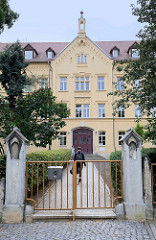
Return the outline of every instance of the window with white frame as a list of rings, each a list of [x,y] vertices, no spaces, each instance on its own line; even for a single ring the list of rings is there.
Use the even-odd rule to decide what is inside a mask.
[[[31,92],[32,91],[31,87],[33,86],[29,85],[25,85],[24,90],[24,92]]]
[[[41,88],[45,88],[43,89],[48,88],[48,79],[41,79]]]
[[[54,57],[53,56],[53,52],[49,51],[47,53],[47,57],[50,58]]]
[[[120,91],[124,90],[124,84],[123,80],[119,77],[117,79],[117,90],[121,90]]]
[[[89,104],[83,104],[85,105],[77,104],[76,107],[76,118],[83,118],[81,117],[85,118],[89,118],[90,116]]]
[[[104,77],[100,76],[102,77],[98,77],[98,90],[104,90],[105,86],[104,85]]]
[[[66,132],[61,132],[60,135],[59,139],[60,137],[60,146],[66,146],[67,139],[66,134]]]
[[[98,104],[98,117],[100,118],[104,118],[105,116],[105,104]]]
[[[67,77],[60,77],[60,91],[67,91]]]
[[[33,59],[33,51],[25,51],[25,58],[26,60]]]
[[[139,105],[136,105],[135,108],[135,117],[140,118],[142,117],[141,109],[140,109]]]
[[[118,117],[120,118],[125,117],[125,110],[123,106],[119,106],[118,109]]]
[[[136,49],[131,49],[131,54],[132,58],[139,58],[139,51]]]
[[[155,106],[152,110],[152,118],[156,118],[156,108]]]
[[[118,57],[118,53],[119,53],[117,49],[114,49],[112,52],[113,57]]]
[[[89,91],[89,77],[76,77],[75,80],[75,90],[78,91]]]
[[[87,63],[87,56],[83,54],[82,54],[78,56],[78,64],[81,63]]]
[[[120,139],[125,135],[125,132],[123,131],[119,131],[118,136],[118,142],[121,147]]]
[[[98,139],[99,143],[98,141],[99,146],[105,146],[106,145],[106,141],[105,132],[104,131],[100,131],[99,134]]]

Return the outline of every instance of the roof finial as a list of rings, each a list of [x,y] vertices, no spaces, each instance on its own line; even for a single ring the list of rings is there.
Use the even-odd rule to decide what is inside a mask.
[[[81,10],[80,15],[81,18],[83,18],[83,10]]]

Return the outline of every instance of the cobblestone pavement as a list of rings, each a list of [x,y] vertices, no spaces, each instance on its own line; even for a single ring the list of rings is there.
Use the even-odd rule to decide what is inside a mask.
[[[50,240],[50,239],[55,240],[69,240],[67,239],[79,240],[83,239],[90,240],[124,240],[138,240],[151,239],[147,232],[146,228],[144,223],[140,222],[127,221],[109,220],[76,220],[75,222],[71,221],[64,221],[46,222],[42,222],[18,224],[0,224],[0,240],[15,240],[13,239],[20,240]]]
[[[156,221],[147,221],[145,224],[145,226],[147,230],[148,231],[150,236],[152,240],[155,240],[156,238]]]

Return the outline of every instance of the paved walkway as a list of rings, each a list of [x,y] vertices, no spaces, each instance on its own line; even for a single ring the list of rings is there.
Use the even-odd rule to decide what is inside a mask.
[[[131,240],[138,240],[153,239],[148,233],[146,229],[146,224],[139,222],[128,221],[108,220],[77,220],[75,222],[71,221],[44,222],[38,222],[30,224],[25,223],[23,224],[0,224],[0,239],[3,240],[36,240],[71,240],[69,239],[78,240],[84,239],[89,240]],[[150,223],[154,226],[156,224]]]

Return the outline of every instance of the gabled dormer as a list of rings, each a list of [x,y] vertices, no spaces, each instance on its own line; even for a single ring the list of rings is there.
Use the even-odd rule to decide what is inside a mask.
[[[119,55],[120,49],[115,46],[110,50],[110,54],[111,54],[113,58],[117,58]]]
[[[47,58],[51,59],[52,58],[56,55],[54,50],[50,48],[49,47],[46,51]]]
[[[29,44],[28,43],[24,49],[24,51],[25,59],[28,60],[34,59],[36,55],[38,55],[37,51]]]
[[[129,47],[128,52],[130,56],[130,57],[135,58],[139,58],[139,53],[138,49],[139,45],[137,42],[135,42]]]

